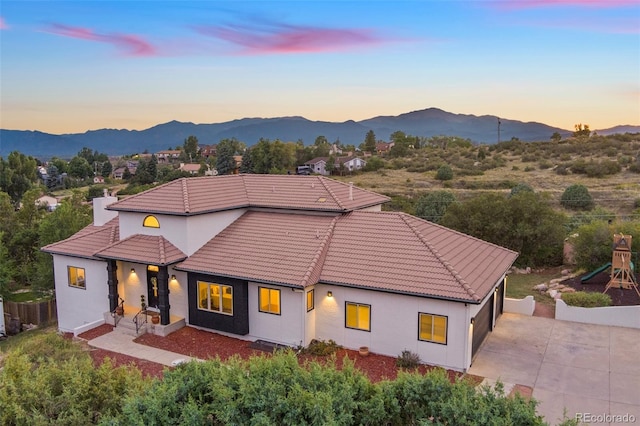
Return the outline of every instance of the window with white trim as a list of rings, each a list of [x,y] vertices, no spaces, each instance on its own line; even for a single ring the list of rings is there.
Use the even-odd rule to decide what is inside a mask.
[[[228,315],[233,315],[233,289],[231,286],[201,281],[198,281],[198,309],[208,311],[220,313]]]

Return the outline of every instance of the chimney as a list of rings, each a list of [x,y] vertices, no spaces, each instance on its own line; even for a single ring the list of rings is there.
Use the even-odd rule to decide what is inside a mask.
[[[106,188],[103,197],[97,197],[93,199],[93,226],[102,226],[110,220],[114,218],[118,215],[118,212],[116,211],[107,210],[106,207],[111,204],[117,201],[117,197],[113,196],[108,196]]]
[[[352,201],[353,201],[353,182],[349,182],[349,200]]]

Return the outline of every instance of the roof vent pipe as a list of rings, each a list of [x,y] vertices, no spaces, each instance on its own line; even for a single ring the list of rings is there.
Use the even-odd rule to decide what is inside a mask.
[[[352,201],[353,199],[353,182],[349,182],[349,200]]]
[[[106,197],[108,196],[108,192],[107,188],[104,188],[103,191],[103,196]]]

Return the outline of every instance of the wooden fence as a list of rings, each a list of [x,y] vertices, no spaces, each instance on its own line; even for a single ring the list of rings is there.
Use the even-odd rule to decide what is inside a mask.
[[[19,318],[20,324],[30,324],[39,325],[57,321],[57,312],[55,299],[50,299],[50,300],[38,302],[18,302],[4,301],[4,314],[7,325],[10,319]]]

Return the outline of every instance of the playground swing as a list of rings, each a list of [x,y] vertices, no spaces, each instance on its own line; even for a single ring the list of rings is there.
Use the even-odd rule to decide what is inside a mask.
[[[610,279],[602,293],[606,293],[611,287],[629,289],[633,288],[640,297],[640,292],[634,274],[634,266],[631,260],[631,247],[632,235],[614,234],[614,239],[612,260],[610,264],[611,270],[611,274]]]

